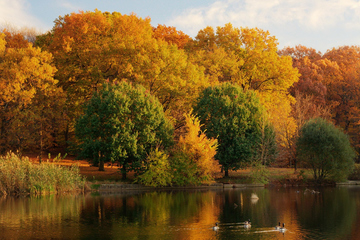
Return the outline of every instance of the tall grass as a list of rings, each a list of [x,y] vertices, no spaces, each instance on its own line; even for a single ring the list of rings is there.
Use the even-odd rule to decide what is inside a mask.
[[[78,166],[71,166],[70,168],[62,167],[52,164],[34,164],[30,162],[28,158],[21,158],[13,153],[9,153],[5,156],[0,156],[0,195],[11,195],[34,194],[51,194],[55,193],[75,191],[84,189],[85,179],[79,175],[79,170]]]

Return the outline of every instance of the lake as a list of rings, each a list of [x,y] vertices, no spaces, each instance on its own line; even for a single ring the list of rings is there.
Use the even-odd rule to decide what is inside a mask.
[[[316,194],[304,188],[289,188],[279,187],[205,190],[167,191],[141,192],[128,192],[95,196],[90,194],[82,195],[15,198],[11,197],[0,198],[0,239],[150,239],[160,240],[165,239],[276,239],[360,239],[360,187],[356,186],[341,187],[311,188]],[[286,230],[284,233],[274,229],[279,221],[285,224]],[[250,228],[245,227],[244,221],[250,219],[252,224]],[[220,228],[214,232],[213,227],[217,221]],[[252,194],[256,194],[259,200],[251,199]]]

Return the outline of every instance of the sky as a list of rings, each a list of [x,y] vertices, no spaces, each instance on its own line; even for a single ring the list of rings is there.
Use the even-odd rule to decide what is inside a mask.
[[[258,28],[269,31],[271,35],[278,39],[280,49],[288,46],[293,47],[300,45],[312,48],[323,53],[330,49],[346,45],[360,45],[360,0],[70,0],[0,0],[0,24],[10,24],[17,27],[33,27],[43,32],[50,30],[54,24],[54,20],[61,16],[74,12],[85,11],[93,11],[97,9],[101,11],[116,12],[123,14],[129,14],[134,13],[141,18],[150,17],[152,25],[164,24],[168,26],[173,26],[192,37],[196,36],[198,31],[208,26],[223,26],[227,23],[231,23],[235,27],[243,27]]]

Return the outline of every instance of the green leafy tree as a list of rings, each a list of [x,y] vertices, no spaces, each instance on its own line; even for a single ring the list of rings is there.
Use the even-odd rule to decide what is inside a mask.
[[[251,162],[256,153],[261,137],[261,120],[263,116],[263,108],[254,92],[250,90],[245,92],[238,86],[227,83],[217,86],[208,88],[203,91],[194,110],[206,130],[206,135],[210,138],[218,138],[218,148],[215,157],[225,170],[225,176],[228,176],[228,170],[236,170],[240,168],[245,164]]]
[[[81,152],[80,156],[90,159],[99,164],[99,170],[104,170],[104,163],[110,161],[118,161],[122,166],[123,179],[125,179],[128,170],[133,170],[140,171],[143,161],[153,148],[160,146],[167,147],[172,143],[173,127],[166,118],[162,106],[159,101],[140,85],[135,87],[125,82],[118,84],[113,84],[105,83],[100,91],[95,93],[85,107],[85,113],[76,121],[76,135],[81,142],[80,146]]]
[[[318,118],[307,121],[301,129],[297,143],[297,149],[298,159],[307,167],[311,168],[313,171],[314,180],[321,181],[327,178],[334,180],[342,180],[348,176],[354,165],[355,153],[350,144],[348,136],[339,129],[335,127],[332,123],[321,118]]]

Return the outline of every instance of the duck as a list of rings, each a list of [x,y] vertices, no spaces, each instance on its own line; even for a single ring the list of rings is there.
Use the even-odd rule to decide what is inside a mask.
[[[278,222],[278,226],[275,226],[275,228],[276,230],[280,230],[281,226],[280,222]]]
[[[283,223],[281,228],[278,230],[281,232],[285,232],[286,228],[285,227],[285,223]]]
[[[246,228],[250,228],[251,227],[251,223],[250,218],[249,220],[244,222],[244,227]]]
[[[216,222],[214,227],[213,228],[214,232],[215,231],[219,230],[218,222]]]

